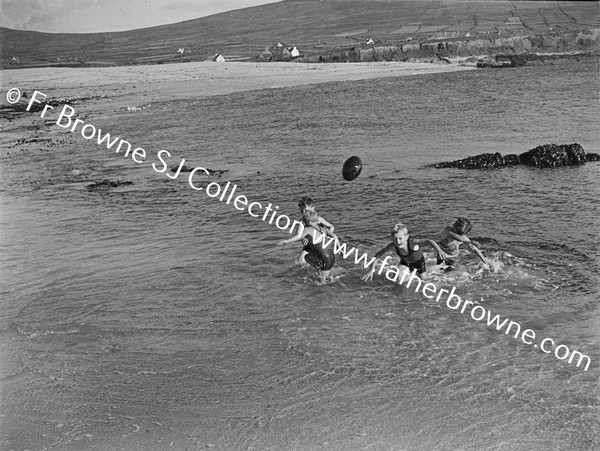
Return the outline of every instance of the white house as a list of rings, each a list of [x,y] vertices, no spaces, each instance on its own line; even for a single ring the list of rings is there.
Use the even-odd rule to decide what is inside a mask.
[[[214,58],[213,56],[213,61],[218,62],[225,62],[225,59],[223,55],[219,54],[215,54]]]

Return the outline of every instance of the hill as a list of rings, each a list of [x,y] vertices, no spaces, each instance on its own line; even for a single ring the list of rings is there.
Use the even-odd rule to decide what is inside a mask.
[[[443,39],[469,41],[477,39],[492,40],[500,38],[531,36],[549,36],[551,41],[542,41],[541,46],[553,51],[596,48],[597,34],[589,31],[600,28],[599,2],[485,1],[436,0],[426,1],[404,0],[346,0],[302,1],[294,0],[243,9],[173,24],[123,32],[80,34],[57,34],[1,29],[1,67],[124,65],[204,60],[219,52],[229,59],[254,59],[265,49],[279,42],[296,47],[309,59],[354,47],[371,39],[379,45],[399,46],[408,42],[421,44]]]

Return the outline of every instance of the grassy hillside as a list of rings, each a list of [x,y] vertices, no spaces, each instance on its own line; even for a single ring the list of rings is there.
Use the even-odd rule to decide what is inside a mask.
[[[418,0],[338,0],[306,1],[288,1],[239,10],[168,25],[123,32],[83,34],[54,34],[1,29],[1,67],[25,67],[33,65],[72,65],[133,64],[204,60],[218,52],[228,57],[255,57],[266,47],[280,42],[297,47],[306,55],[325,53],[334,49],[352,46],[369,38],[388,44],[398,44],[412,38],[415,42],[423,42],[437,36],[460,37],[466,39],[481,37],[571,33],[600,27],[599,2],[502,1]],[[182,55],[176,52],[182,47],[187,51]]]

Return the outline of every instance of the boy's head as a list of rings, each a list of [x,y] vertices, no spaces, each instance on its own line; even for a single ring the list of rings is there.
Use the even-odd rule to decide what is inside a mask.
[[[391,235],[393,239],[396,243],[400,244],[409,237],[409,233],[407,228],[404,224],[400,223],[397,223],[393,228],[391,232]]]
[[[318,218],[318,217],[317,213],[312,210],[305,210],[302,217],[302,223],[303,221],[304,225],[309,226],[317,222]]]
[[[310,210],[314,211],[315,209],[313,200],[310,197],[304,196],[299,200],[298,205],[299,207],[302,212],[309,210]]]
[[[457,234],[458,235],[466,235],[470,231],[472,227],[470,222],[468,219],[464,218],[458,218],[452,227],[452,232]]]

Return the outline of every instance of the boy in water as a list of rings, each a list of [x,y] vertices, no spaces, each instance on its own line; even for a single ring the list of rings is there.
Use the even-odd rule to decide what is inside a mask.
[[[316,214],[316,209],[314,205],[314,201],[310,197],[304,196],[299,200],[298,204],[302,216],[306,211],[314,211]],[[334,226],[323,218],[318,215],[318,225],[323,226],[333,233],[334,231]]]
[[[311,211],[317,213],[313,201],[310,197],[304,196],[299,200],[298,204],[302,217],[307,211]],[[323,218],[317,215],[317,222],[319,230],[324,229],[331,236],[335,238],[336,242],[339,241],[337,237],[334,233],[334,226]],[[305,243],[305,245],[301,253],[298,258],[297,262],[301,265],[306,264],[305,258],[309,251],[309,246]]]
[[[333,236],[337,241],[337,237],[328,229],[319,225],[319,218],[316,212],[312,210],[306,210],[302,217],[302,221],[305,226],[301,233],[289,239],[278,241],[278,245],[286,244],[302,240],[304,247],[301,256],[302,260],[301,263],[308,263],[318,270],[321,281],[324,282],[329,276],[330,271],[335,261],[335,255],[332,246],[323,247],[322,243],[326,235]]]
[[[468,234],[472,227],[470,221],[465,218],[458,218],[452,226],[448,226],[443,229],[441,233],[439,242],[444,252],[438,252],[438,264],[446,263],[447,265],[452,266],[455,261],[451,260],[459,256],[460,251],[459,246],[464,243],[468,248],[480,258],[483,263],[488,263],[487,259],[482,254],[478,247],[478,243],[469,239]]]
[[[426,271],[426,265],[424,256],[420,249],[420,245],[428,245],[434,248],[439,255],[445,256],[445,254],[435,241],[427,239],[416,239],[410,237],[407,227],[401,223],[397,223],[391,231],[392,242],[376,253],[375,258],[377,259],[389,251],[395,251],[400,258],[400,263],[405,266],[411,271],[416,270],[418,275]],[[367,281],[372,280],[376,265],[374,260],[372,268],[369,273],[363,276],[362,280]]]

